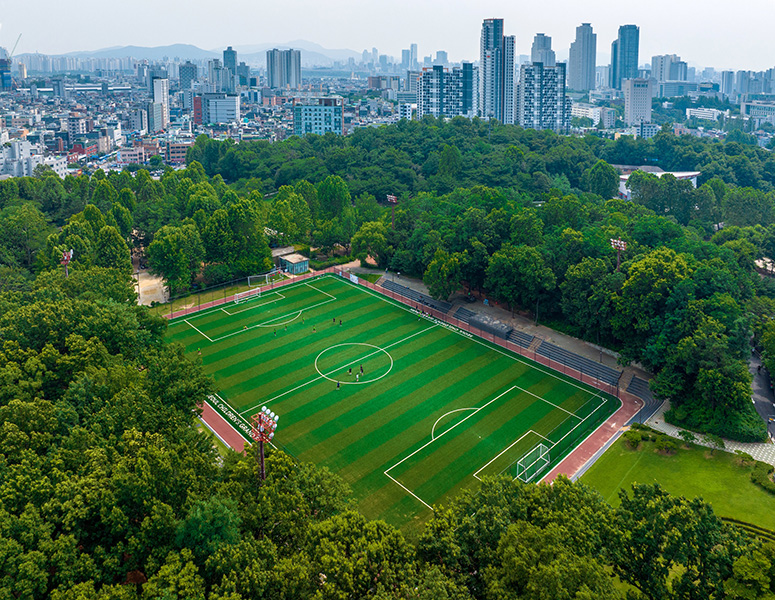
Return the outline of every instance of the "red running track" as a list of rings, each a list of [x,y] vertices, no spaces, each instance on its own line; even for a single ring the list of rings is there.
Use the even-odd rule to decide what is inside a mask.
[[[621,391],[620,398],[622,405],[619,410],[610,417],[591,434],[551,471],[541,481],[550,483],[561,474],[572,477],[630,420],[643,405],[642,401],[629,393]]]
[[[216,432],[217,436],[231,448],[236,451],[242,453],[245,449],[246,441],[229,423],[206,402],[199,407],[202,411],[201,418],[209,428]]]

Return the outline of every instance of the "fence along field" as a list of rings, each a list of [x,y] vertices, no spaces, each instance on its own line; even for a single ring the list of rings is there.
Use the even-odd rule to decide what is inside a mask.
[[[214,377],[219,393],[213,404],[244,433],[251,415],[266,405],[283,417],[274,441],[297,458],[331,468],[348,482],[364,515],[403,525],[486,476],[502,473],[535,482],[620,406],[617,399],[397,303],[366,288],[335,276],[323,276],[269,289],[249,299],[227,303],[172,321],[168,338],[184,345],[188,354],[200,355],[205,370]]]

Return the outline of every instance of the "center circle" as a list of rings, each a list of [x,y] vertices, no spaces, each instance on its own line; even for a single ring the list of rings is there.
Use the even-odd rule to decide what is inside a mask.
[[[330,381],[347,385],[357,385],[375,382],[384,377],[392,370],[394,362],[391,355],[384,349],[371,344],[365,343],[350,342],[331,346],[321,351],[315,359],[314,367],[320,376]],[[389,359],[389,366],[387,370],[377,377],[371,379],[358,381],[345,381],[341,378],[337,379],[330,376],[342,372],[349,368],[353,368],[358,369],[361,363],[369,358],[382,353]],[[353,346],[360,346],[372,349],[372,352],[366,352],[364,356],[343,365],[328,373],[324,373],[319,366],[319,361],[325,354],[338,349]]]

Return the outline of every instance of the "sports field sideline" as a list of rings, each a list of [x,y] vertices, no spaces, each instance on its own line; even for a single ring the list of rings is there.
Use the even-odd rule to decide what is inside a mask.
[[[619,400],[465,333],[446,326],[360,286],[335,276],[323,276],[262,293],[238,304],[230,303],[172,321],[167,339],[184,344],[188,354],[200,354],[205,370],[214,377],[219,394],[216,408],[242,424],[243,433],[252,415],[265,405],[281,416],[274,442],[299,459],[330,468],[350,484],[363,514],[401,526],[486,476],[505,473],[535,482],[619,407]]]

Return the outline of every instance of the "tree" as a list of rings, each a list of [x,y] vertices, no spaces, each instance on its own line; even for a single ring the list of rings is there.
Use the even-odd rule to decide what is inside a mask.
[[[481,291],[483,286],[490,257],[484,244],[474,238],[459,257],[461,277],[469,285],[469,294],[474,287]]]
[[[170,288],[171,293],[189,286],[193,278],[199,271],[204,255],[204,251],[198,231],[192,223],[181,227],[165,226],[155,233],[153,242],[149,246],[147,252],[150,267],[152,272],[163,277]]]
[[[350,193],[346,183],[341,177],[332,174],[319,184],[317,192],[323,215],[329,218],[336,217],[340,217],[345,206],[349,205],[351,201]]]
[[[603,160],[599,160],[593,166],[585,171],[582,177],[582,186],[587,190],[602,197],[606,200],[617,197],[619,189],[619,176],[617,172],[613,167]]]
[[[445,301],[448,300],[450,295],[460,288],[461,280],[461,271],[459,258],[458,254],[449,255],[446,251],[438,249],[423,276],[423,281],[428,287],[431,296],[436,299]]]
[[[543,242],[543,223],[534,209],[527,208],[516,212],[511,219],[510,227],[511,231],[511,242],[516,245],[540,246]]]
[[[491,257],[487,272],[486,287],[498,297],[509,303],[513,307],[518,304],[524,307],[530,307],[535,306],[535,316],[538,321],[538,310],[540,299],[548,292],[554,289],[556,282],[554,275],[545,263],[541,254],[534,248],[526,246],[515,247],[510,244],[505,244],[502,248]]]
[[[366,264],[366,259],[372,256],[380,267],[384,267],[388,256],[388,234],[386,226],[382,222],[376,221],[364,223],[352,238],[351,242],[352,254],[358,258],[362,264]]]
[[[132,266],[129,248],[121,234],[116,228],[107,225],[99,231],[95,246],[95,265],[101,267],[111,268],[128,271],[132,271]]]
[[[4,247],[7,253],[9,263],[19,265],[28,269],[32,267],[34,256],[44,245],[50,229],[43,214],[32,203],[25,203],[15,206],[10,206],[0,211],[0,233],[2,237],[0,241],[0,253]]]
[[[725,448],[725,444],[724,440],[720,436],[713,434],[705,434],[705,441],[710,445],[712,454],[716,450],[722,450]]]

